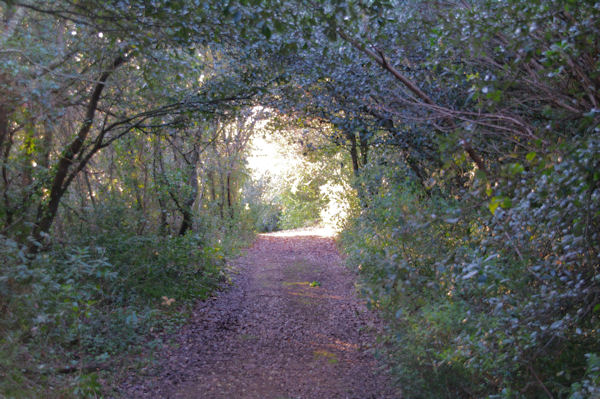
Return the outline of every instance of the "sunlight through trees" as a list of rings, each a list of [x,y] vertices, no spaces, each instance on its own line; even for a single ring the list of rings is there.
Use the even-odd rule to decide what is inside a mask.
[[[220,1],[178,0],[5,0],[0,2],[0,315],[0,397],[111,397],[113,388],[99,381],[128,362],[135,351],[152,351],[161,345],[153,332],[174,329],[185,320],[186,309],[228,280],[227,259],[250,242],[256,233],[318,225],[337,230],[348,267],[358,273],[360,294],[386,322],[381,358],[407,396],[422,398],[586,398],[600,395],[600,245],[600,115],[599,2],[592,0],[469,0],[443,1],[395,0],[242,0]]]

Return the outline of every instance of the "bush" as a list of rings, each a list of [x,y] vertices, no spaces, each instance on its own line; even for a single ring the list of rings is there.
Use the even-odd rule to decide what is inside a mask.
[[[166,296],[180,300],[202,297],[215,288],[214,283],[222,277],[221,268],[224,262],[224,255],[222,249],[218,244],[213,246],[205,246],[198,236],[191,233],[183,237],[135,236],[128,237],[115,234],[108,236],[97,237],[97,245],[107,248],[107,258],[120,269],[119,279],[113,286],[114,294],[119,296],[123,302],[129,302],[137,298],[144,299],[150,298],[157,299]]]
[[[96,395],[100,389],[95,376],[84,372],[61,374],[60,370],[84,368],[90,363],[113,364],[126,354],[148,345],[154,346],[146,337],[151,327],[156,331],[169,327],[182,305],[207,296],[223,279],[224,254],[221,247],[204,245],[193,233],[182,237],[135,236],[114,234],[99,237],[93,246],[73,246],[42,253],[34,259],[28,259],[23,248],[10,239],[0,236],[0,311],[2,315],[0,326],[0,372],[3,376],[0,386],[0,394],[10,397],[38,397],[45,394],[46,386],[67,386],[61,395],[80,397]]]
[[[600,143],[594,139],[583,139],[559,148],[560,155],[528,156],[521,165],[507,164],[497,185],[492,189],[480,175],[458,194],[445,190],[443,184],[431,190],[414,185],[400,166],[389,163],[364,178],[381,182],[364,207],[356,209],[342,237],[349,264],[360,272],[364,296],[389,320],[388,353],[401,385],[411,398],[490,398],[545,397],[549,394],[562,398],[598,391],[597,356],[600,351],[597,330],[600,326],[598,251],[600,176],[595,165],[599,165]],[[372,179],[379,173],[383,179]]]

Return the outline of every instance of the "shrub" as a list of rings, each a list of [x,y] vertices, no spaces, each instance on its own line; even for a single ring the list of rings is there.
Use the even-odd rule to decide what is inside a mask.
[[[383,174],[376,192],[347,225],[342,239],[350,265],[360,272],[364,296],[389,320],[388,354],[402,386],[410,397],[437,398],[477,397],[504,398],[553,396],[562,398],[598,389],[596,356],[600,351],[596,330],[600,327],[598,301],[598,236],[600,221],[597,205],[600,198],[599,142],[592,138],[575,141],[558,149],[560,155],[528,156],[521,167],[507,164],[496,187],[486,189],[485,179],[478,177],[459,196],[441,188],[428,190],[412,184],[400,166],[390,164],[363,177],[370,180],[377,173]]]
[[[70,246],[39,254],[35,259],[27,259],[24,248],[11,240],[0,236],[0,311],[2,315],[0,325],[0,373],[3,377],[0,386],[0,393],[9,397],[38,397],[44,394],[48,386],[72,386],[62,394],[77,397],[97,395],[100,390],[96,376],[80,372],[61,374],[60,370],[84,368],[91,363],[112,364],[131,351],[149,345],[155,345],[145,337],[152,326],[156,330],[168,328],[181,305],[206,296],[223,280],[224,253],[221,247],[204,245],[193,233],[180,237],[136,236],[114,234],[99,237],[93,246]]]

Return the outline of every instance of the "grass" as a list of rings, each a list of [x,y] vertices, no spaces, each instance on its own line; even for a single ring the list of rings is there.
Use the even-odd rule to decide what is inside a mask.
[[[334,354],[325,350],[317,350],[313,352],[315,358],[319,358],[326,359],[326,361],[330,364],[334,365],[338,363],[339,363],[339,361],[338,357]]]

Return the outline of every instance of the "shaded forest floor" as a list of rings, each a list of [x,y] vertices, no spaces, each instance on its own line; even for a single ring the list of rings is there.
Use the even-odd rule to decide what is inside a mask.
[[[190,321],[173,337],[174,343],[160,354],[158,363],[140,375],[129,377],[122,387],[123,397],[150,398],[271,398],[275,399],[324,398],[394,398],[399,396],[392,391],[385,375],[380,371],[370,350],[375,343],[374,334],[378,327],[376,320],[356,297],[353,276],[344,268],[333,239],[319,230],[300,230],[260,235],[253,246],[232,263],[236,271],[233,287],[212,299],[198,304]]]

